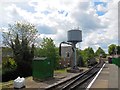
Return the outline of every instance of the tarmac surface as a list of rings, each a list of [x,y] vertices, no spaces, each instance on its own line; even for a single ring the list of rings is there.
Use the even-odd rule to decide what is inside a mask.
[[[90,86],[90,90],[94,90],[98,89],[107,90],[105,89],[109,90],[108,89],[112,90],[110,89],[115,90],[120,90],[120,89],[117,88],[120,87],[118,84],[118,81],[120,81],[118,77],[118,70],[119,70],[117,66],[113,64],[110,64],[106,63],[104,67],[96,79],[93,83],[91,87]],[[54,78],[48,79],[44,81],[36,81],[32,79],[34,78],[30,77],[29,77],[25,79],[25,83],[26,87],[24,88],[41,88],[43,89],[52,85],[55,84],[62,82],[79,74],[80,73],[65,73],[61,74],[57,73],[55,75],[54,73]],[[13,88],[13,84],[12,84],[7,88]],[[89,68],[81,68],[85,70],[84,71],[88,69]]]
[[[116,65],[112,64],[110,64],[106,63],[106,64],[99,75],[90,88],[92,88],[89,90],[94,89],[99,89],[97,88],[102,89],[107,89],[118,90],[118,67]]]
[[[54,84],[56,84],[67,80],[68,79],[69,79],[79,74],[80,73],[66,73],[68,72],[61,74],[58,73],[54,74],[54,77],[49,79],[42,82],[40,81],[36,81],[32,79],[34,78],[31,77],[27,79],[26,80],[26,88],[43,88],[43,89],[48,87]],[[80,68],[84,70],[82,71],[88,70],[88,68]]]
[[[47,79],[43,81],[41,81],[33,80],[33,77],[32,76],[30,77],[25,78],[25,88],[32,88],[30,89],[36,88],[34,89],[38,88],[41,89],[39,88],[44,89],[54,84],[56,84],[62,82],[75,76],[79,74],[80,73],[71,73],[65,72],[67,73],[54,73],[54,77],[52,78]],[[11,84],[6,87],[8,88],[14,88],[13,83],[13,81]],[[79,68],[84,70],[82,71],[85,71],[89,69],[85,67],[86,68]]]

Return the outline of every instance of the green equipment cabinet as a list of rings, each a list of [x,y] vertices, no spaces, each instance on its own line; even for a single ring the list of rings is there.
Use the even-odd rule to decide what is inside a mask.
[[[40,58],[34,58],[32,62],[33,74],[32,72],[33,79],[42,80],[52,77],[53,77],[54,71],[54,67],[53,63],[54,65],[53,60],[49,60],[48,58],[44,57]]]
[[[120,58],[112,58],[112,63],[118,65],[116,66],[120,67]]]

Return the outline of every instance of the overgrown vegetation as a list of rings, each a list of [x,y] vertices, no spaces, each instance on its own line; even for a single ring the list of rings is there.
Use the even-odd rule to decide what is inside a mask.
[[[5,74],[6,72],[10,72],[14,70],[16,70],[17,66],[17,65],[14,59],[12,58],[7,57],[3,59],[2,64],[2,69],[3,67],[2,72],[2,74]]]
[[[27,22],[18,22],[12,25],[9,25],[8,30],[8,32],[4,32],[2,36],[3,36],[3,42],[6,46],[11,48],[13,52],[13,59],[7,59],[10,61],[4,60],[3,65],[5,66],[3,67],[4,75],[3,77],[8,75],[5,75],[9,73],[10,72],[6,72],[10,70],[14,71],[13,66],[16,70],[15,73],[16,74],[17,72],[17,76],[24,76],[31,75],[32,73],[32,67],[31,67],[33,56],[34,58],[34,43],[33,43],[36,38],[36,35],[37,31],[34,25],[31,24]],[[17,65],[17,68],[15,68],[16,67]],[[7,68],[10,67],[9,69]],[[14,61],[15,59],[15,63]]]

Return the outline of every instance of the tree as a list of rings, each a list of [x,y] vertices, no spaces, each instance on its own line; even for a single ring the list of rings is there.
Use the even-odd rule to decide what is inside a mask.
[[[7,46],[12,48],[14,56],[14,59],[17,63],[19,69],[23,69],[28,64],[29,67],[31,64],[32,59],[34,55],[33,53],[34,51],[34,43],[33,43],[36,38],[36,35],[37,31],[34,25],[27,22],[18,22],[12,25],[9,25],[8,30],[8,32],[4,32],[2,36],[3,36],[3,43]],[[28,66],[27,68],[29,68]]]
[[[117,49],[117,54],[119,54],[120,56],[120,46],[118,44]]]
[[[89,47],[84,50],[86,54],[86,59],[89,59],[94,58],[94,52],[92,48]]]
[[[94,57],[94,52],[92,48],[90,47],[87,48],[83,50],[82,49],[80,53],[83,59],[85,65],[87,65],[87,60],[95,58]]]
[[[59,69],[60,68],[59,63],[60,58],[59,53],[59,48],[57,47],[55,47],[55,54],[56,52],[55,56],[56,54],[55,66],[54,65],[55,69]]]
[[[50,58],[55,56],[55,45],[52,39],[50,38],[43,38],[43,41],[40,46],[41,46],[41,49],[45,52],[40,55],[46,56]]]
[[[85,65],[85,63],[84,63],[82,55],[83,55],[82,52],[82,50],[77,49],[77,57],[78,57],[77,61],[77,65],[80,67],[86,66]]]
[[[57,62],[59,61],[57,61],[59,57],[58,53],[58,49],[56,48],[54,43],[52,39],[50,38],[43,38],[43,42],[40,44],[40,48],[36,48],[35,52],[35,56],[43,57],[47,57],[49,59],[54,61],[51,62],[54,62],[54,68],[58,67],[57,66]]]
[[[100,46],[96,51],[95,54],[98,58],[100,55],[101,53],[103,57],[106,57],[106,55],[104,51]]]
[[[115,50],[116,46],[115,44],[111,44],[108,48],[108,51],[109,55],[115,54]]]

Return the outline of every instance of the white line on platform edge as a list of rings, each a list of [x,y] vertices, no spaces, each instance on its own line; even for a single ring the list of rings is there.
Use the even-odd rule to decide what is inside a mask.
[[[105,64],[104,62],[104,64],[97,74],[88,86],[86,90],[90,90],[89,89],[95,81],[102,70],[104,68]]]

